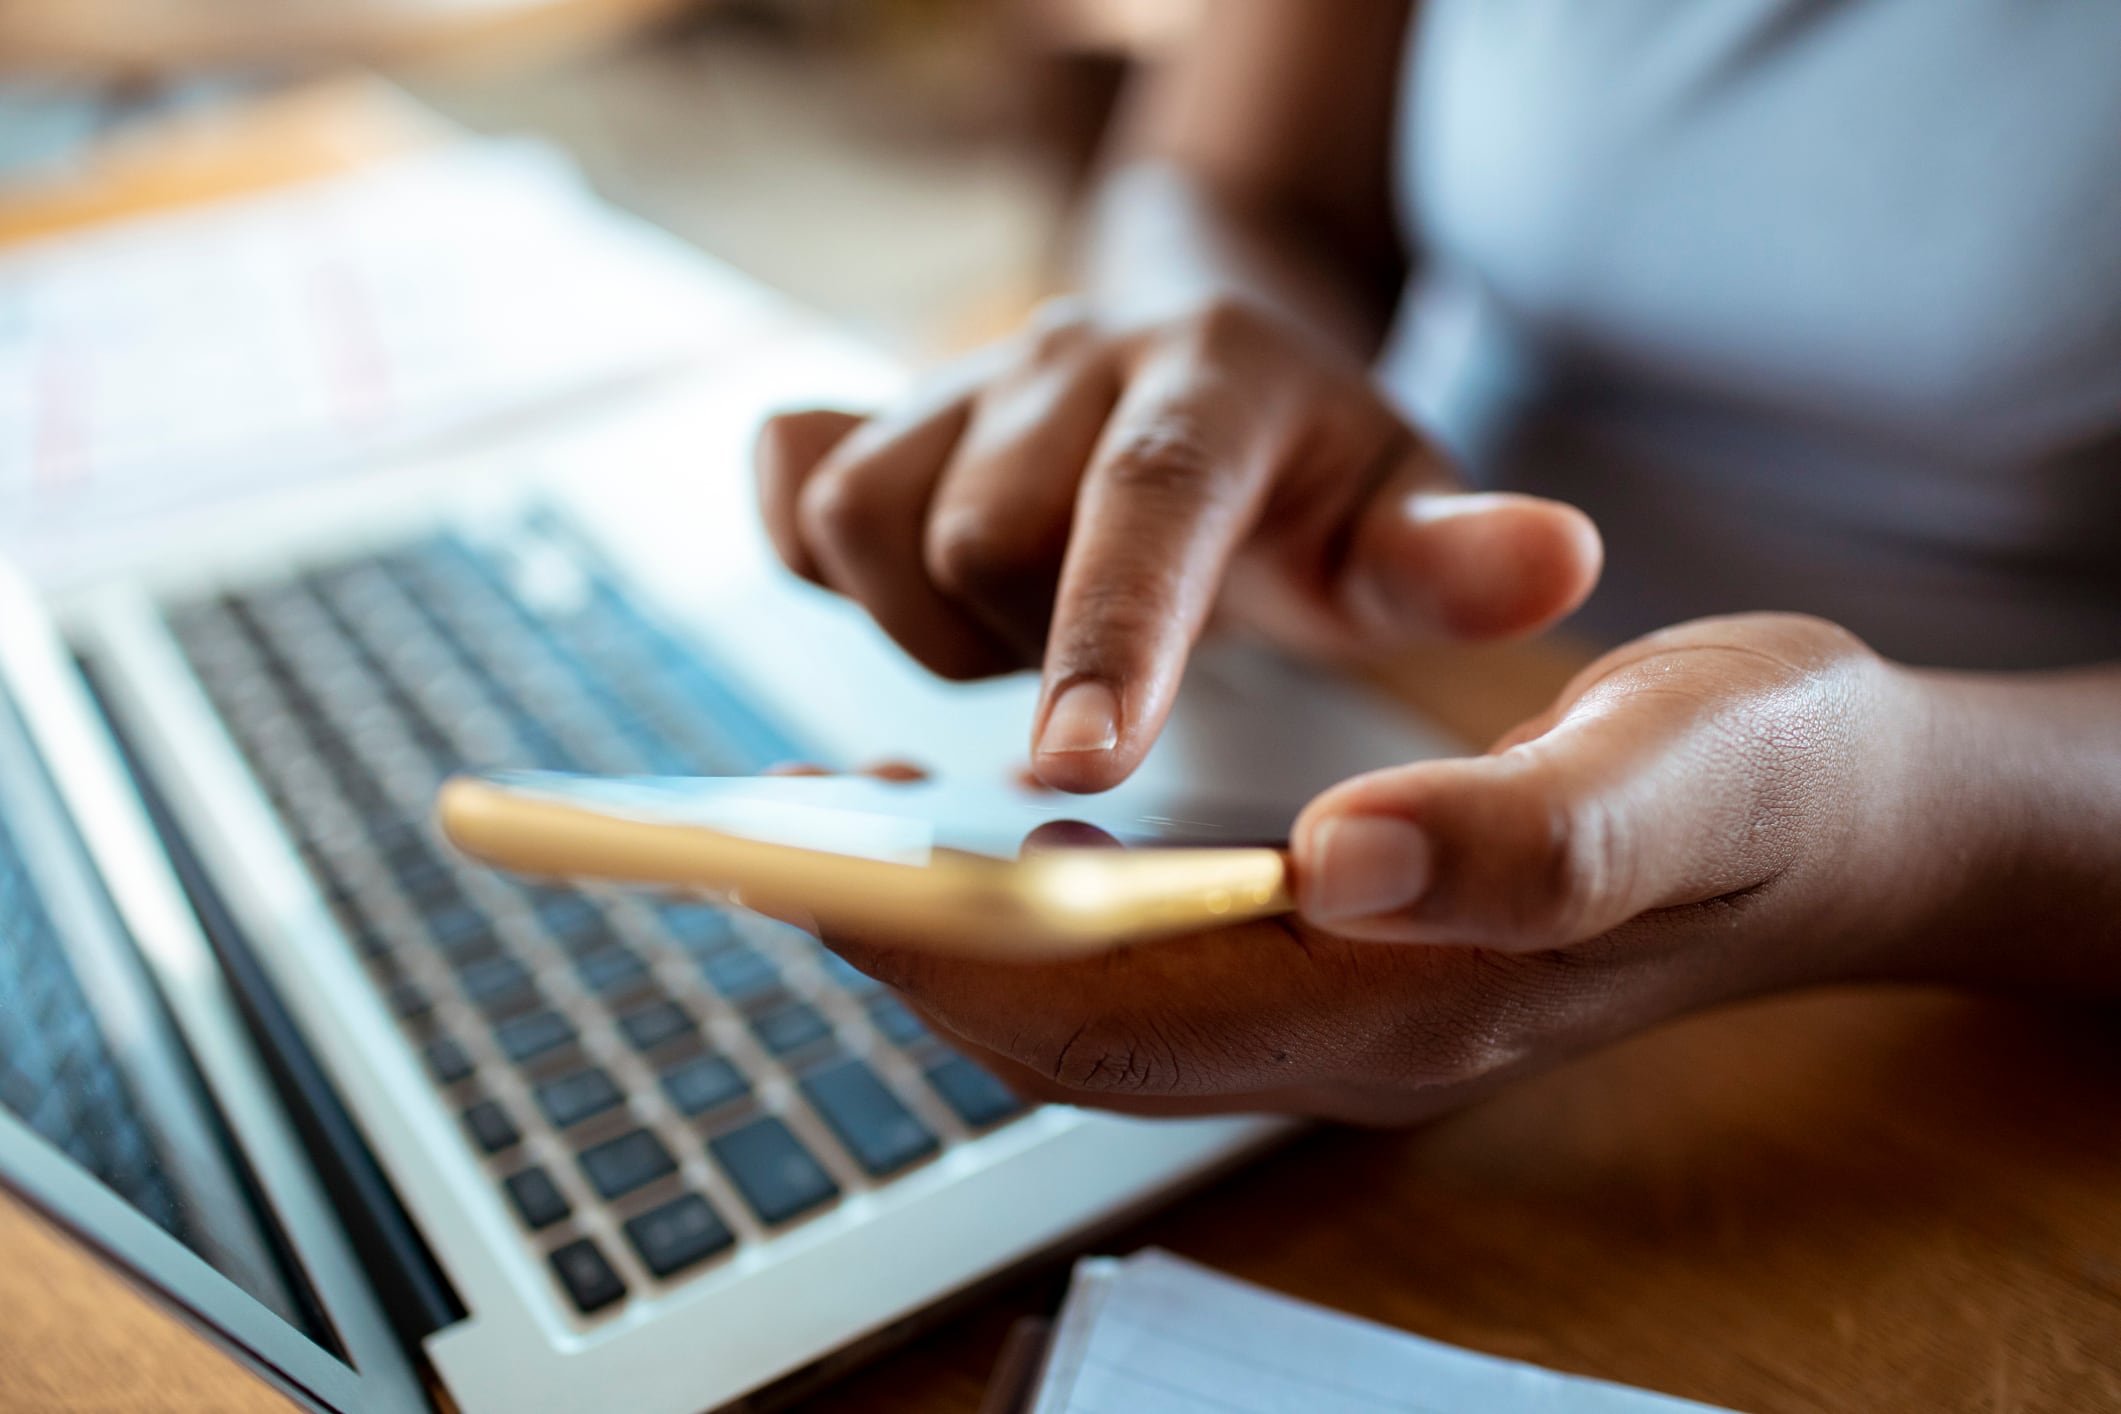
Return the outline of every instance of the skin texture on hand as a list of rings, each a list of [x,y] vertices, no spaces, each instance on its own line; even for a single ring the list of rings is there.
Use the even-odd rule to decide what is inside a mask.
[[[948,1038],[1031,1096],[1155,1115],[1270,1109],[1374,1124],[1414,1121],[1653,1022],[1721,1001],[1848,976],[1920,975],[1919,936],[1952,903],[1911,862],[1942,846],[1927,813],[1915,746],[1930,737],[1928,687],[1831,624],[1765,614],[1680,625],[1611,653],[1576,678],[1547,712],[1515,729],[1482,758],[1414,763],[1358,778],[1324,794],[1303,814],[1294,845],[1303,915],[1144,945],[1062,965],[979,962],[827,938],[859,967],[902,989]],[[1343,860],[1346,822],[1384,822],[1420,843],[1411,873],[1378,872],[1391,851],[1365,845]],[[1338,872],[1350,864],[1371,874],[1360,890]],[[1350,897],[1364,908],[1350,917],[1334,906]]]
[[[1032,729],[1034,770],[1047,785],[1070,791],[1109,789],[1134,770],[1163,726],[1192,646],[1215,611],[1302,651],[1370,655],[1427,635],[1493,639],[1538,630],[1575,608],[1594,584],[1602,554],[1594,527],[1574,508],[1523,496],[1459,494],[1448,468],[1376,392],[1360,363],[1243,302],[1222,301],[1141,327],[1106,328],[1073,305],[1055,305],[1022,337],[970,360],[905,407],[874,417],[826,411],[785,415],[766,426],[758,451],[761,509],[773,542],[790,568],[859,602],[909,654],[947,678],[975,678],[1039,664],[1045,684]]]

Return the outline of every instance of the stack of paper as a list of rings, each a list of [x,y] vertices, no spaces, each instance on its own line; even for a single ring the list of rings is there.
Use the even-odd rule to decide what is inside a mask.
[[[1515,1414],[1705,1414],[1706,1406],[1473,1353],[1312,1306],[1228,1278],[1152,1249],[1126,1259],[1096,1258],[1079,1263],[1030,1414]]]
[[[563,157],[529,143],[469,140],[371,168],[247,198],[117,224],[0,252],[0,549],[51,551],[55,539],[265,483],[284,485],[566,405],[664,371],[747,352],[764,330],[790,327],[787,308],[755,284],[596,200]]]

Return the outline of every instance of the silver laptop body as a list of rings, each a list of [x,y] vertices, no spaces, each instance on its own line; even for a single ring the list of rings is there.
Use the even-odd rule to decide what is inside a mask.
[[[859,614],[776,571],[755,524],[744,467],[762,413],[835,386],[858,398],[888,390],[890,376],[840,345],[796,340],[707,382],[666,388],[516,444],[431,460],[378,479],[223,507],[45,582],[39,607],[11,596],[4,687],[24,708],[23,750],[53,762],[55,809],[75,823],[114,915],[103,947],[137,955],[267,1217],[255,1242],[305,1295],[276,1298],[118,1211],[25,1133],[0,1132],[0,1176],[154,1281],[288,1387],[326,1408],[403,1407],[423,1374],[465,1412],[599,1409],[684,1414],[796,1389],[894,1334],[908,1318],[1196,1183],[1282,1132],[1262,1119],[1157,1123],[1015,1104],[881,990],[780,924],[650,899],[531,888],[460,864],[424,831],[427,793],[452,764],[727,773],[791,754],[841,767],[883,755],[918,756],[943,773],[1003,773],[1021,756],[1032,684],[943,685],[905,662]],[[1438,750],[1438,741],[1357,692],[1242,649],[1208,653],[1138,790],[1196,783],[1286,802],[1353,771]]]

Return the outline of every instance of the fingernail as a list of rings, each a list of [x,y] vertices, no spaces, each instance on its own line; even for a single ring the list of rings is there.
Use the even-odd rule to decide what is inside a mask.
[[[1037,747],[1041,756],[1109,751],[1116,747],[1118,734],[1118,703],[1113,691],[1103,683],[1092,680],[1081,680],[1067,687],[1052,705]]]
[[[1324,922],[1369,918],[1402,910],[1414,904],[1428,888],[1433,855],[1426,834],[1407,820],[1382,816],[1349,815],[1331,817],[1319,825],[1313,835],[1303,896],[1304,913],[1314,920]]]

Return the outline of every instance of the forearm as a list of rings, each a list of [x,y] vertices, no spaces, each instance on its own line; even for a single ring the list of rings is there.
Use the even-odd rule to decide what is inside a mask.
[[[1102,314],[1122,322],[1151,322],[1234,298],[1261,309],[1365,362],[1375,354],[1386,332],[1399,271],[1376,253],[1352,251],[1293,209],[1220,191],[1210,177],[1169,160],[1147,159],[1116,167],[1099,186],[1087,213],[1080,257],[1082,285]]]
[[[1923,935],[1908,940],[1919,956],[1918,969],[1948,980],[2108,999],[2121,998],[2121,665],[2051,674],[1913,674],[1930,707],[1912,767],[1921,773],[1915,792],[1927,846],[1920,865],[1937,906]]]
[[[1160,319],[1235,298],[1366,359],[1382,339],[1403,275],[1403,256],[1392,212],[1394,116],[1411,5],[1405,0],[1226,0],[1208,8],[1198,31],[1166,59],[1139,74],[1118,119],[1104,178],[1091,201],[1078,261],[1085,285],[1106,315],[1122,323]]]

